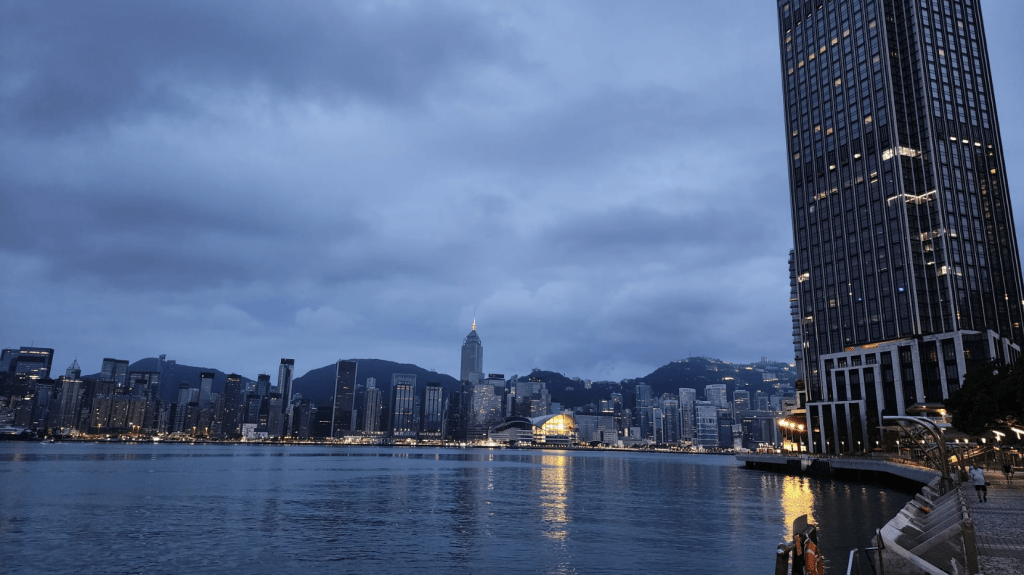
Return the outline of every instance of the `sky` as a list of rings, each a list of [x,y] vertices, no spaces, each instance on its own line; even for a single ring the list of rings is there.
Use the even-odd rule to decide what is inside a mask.
[[[75,2],[0,0],[0,347],[54,347],[54,376],[77,358],[85,373],[98,372],[104,356],[134,361],[162,354],[181,363],[243,374],[275,373],[281,357],[295,358],[298,375],[344,358],[383,358],[459,376],[460,347],[475,318],[484,349],[484,371],[512,375],[540,368],[596,380],[642,377],[663,364],[695,355],[732,361],[793,360],[787,261],[792,242],[776,15],[773,2],[569,1]],[[982,1],[1012,201],[1024,210],[1024,35],[1024,2]]]

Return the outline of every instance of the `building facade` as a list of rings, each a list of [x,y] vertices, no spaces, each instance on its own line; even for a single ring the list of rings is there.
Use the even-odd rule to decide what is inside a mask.
[[[859,451],[875,446],[882,416],[904,414],[911,405],[940,402],[959,388],[968,369],[982,361],[1014,362],[1024,341],[1021,272],[979,0],[777,0],[794,241],[791,270],[794,295],[791,309],[800,344],[797,357],[805,387],[799,391],[806,410],[808,439],[814,452]]]

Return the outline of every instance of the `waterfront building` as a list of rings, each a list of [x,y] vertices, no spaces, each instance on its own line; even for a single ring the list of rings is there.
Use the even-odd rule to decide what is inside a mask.
[[[467,382],[472,382],[474,373],[478,377],[482,377],[483,373],[482,364],[483,352],[482,343],[476,331],[476,323],[474,318],[471,331],[465,338],[461,353],[461,360],[460,381]]]
[[[651,386],[642,383],[635,386],[635,409],[634,414],[636,419],[635,422],[640,429],[642,438],[649,438],[653,436],[653,407],[652,390]]]
[[[315,423],[316,411],[316,406],[308,399],[301,399],[295,404],[293,412],[293,426],[292,435],[301,440],[307,440],[313,437],[313,431]]]
[[[417,428],[415,419],[416,411],[415,407],[416,401],[416,374],[392,374],[392,381],[390,407],[390,423],[389,427],[391,436],[395,438],[416,438]]]
[[[237,374],[229,374],[226,380],[221,407],[221,433],[229,437],[239,436],[244,403],[244,389],[241,376]]]
[[[678,443],[681,438],[681,427],[679,403],[677,399],[670,397],[666,397],[661,400],[661,416],[663,419],[664,443]]]
[[[337,438],[345,435],[353,430],[353,408],[354,394],[358,368],[357,362],[351,361],[339,360],[336,365],[336,379],[334,391],[333,414],[331,428],[331,437]]]
[[[694,407],[696,400],[696,389],[690,388],[679,388],[679,400],[681,439],[684,442],[694,443],[695,433]]]
[[[76,360],[67,370],[67,374],[62,380],[57,402],[52,412],[53,422],[50,426],[56,434],[65,435],[73,434],[77,427],[84,390],[84,383],[81,379],[81,370]]]
[[[294,359],[282,358],[280,363],[277,383],[279,392],[282,396],[283,402],[282,409],[287,413],[292,402],[294,367]]]
[[[129,361],[110,358],[104,358],[101,365],[101,371],[100,378],[102,381],[115,382],[119,388],[126,387],[128,382]]]
[[[423,396],[421,418],[421,438],[439,439],[443,438],[444,409],[444,389],[439,385],[426,385]]]
[[[381,433],[381,413],[383,406],[382,395],[381,390],[377,388],[374,378],[367,378],[367,387],[364,395],[363,424],[362,430],[365,435],[377,435]]]
[[[489,430],[503,422],[502,400],[504,377],[500,374],[491,374],[486,381],[473,386],[468,400],[469,406],[467,411],[466,436],[466,441],[480,441],[486,439]],[[502,382],[500,386],[497,382]]]
[[[794,320],[799,331],[802,389],[798,389],[812,452],[862,451],[877,444],[882,416],[906,414],[913,405],[940,403],[959,388],[968,369],[984,361],[1014,362],[1024,339],[1021,272],[980,1],[854,0],[813,1],[777,0],[794,248],[790,282],[795,285]]]
[[[710,402],[706,401],[695,401],[695,435],[694,446],[706,449],[718,447],[719,442],[717,412],[717,406]]]

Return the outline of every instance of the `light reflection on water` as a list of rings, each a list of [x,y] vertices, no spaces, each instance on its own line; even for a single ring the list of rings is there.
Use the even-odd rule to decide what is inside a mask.
[[[732,457],[648,453],[374,448],[332,448],[304,446],[0,444],[0,564],[4,573],[74,573],[91,572],[156,573],[201,572],[236,573],[269,572],[406,573],[414,571],[457,573],[771,573],[776,545],[787,537],[793,518],[806,513],[823,528],[825,554],[843,562],[850,547],[865,545],[873,529],[895,514],[908,498],[906,494],[862,485],[740,470]]]

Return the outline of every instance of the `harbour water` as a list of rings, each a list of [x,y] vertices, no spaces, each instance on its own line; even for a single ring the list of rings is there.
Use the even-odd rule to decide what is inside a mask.
[[[149,445],[0,443],[0,573],[395,573],[566,573],[595,574],[644,573],[772,573],[776,546],[787,537],[793,520],[804,513],[821,528],[822,551],[835,569],[844,568],[849,548],[866,545],[874,530],[896,514],[912,495],[883,487],[744,470],[729,456],[620,452],[230,445]]]

